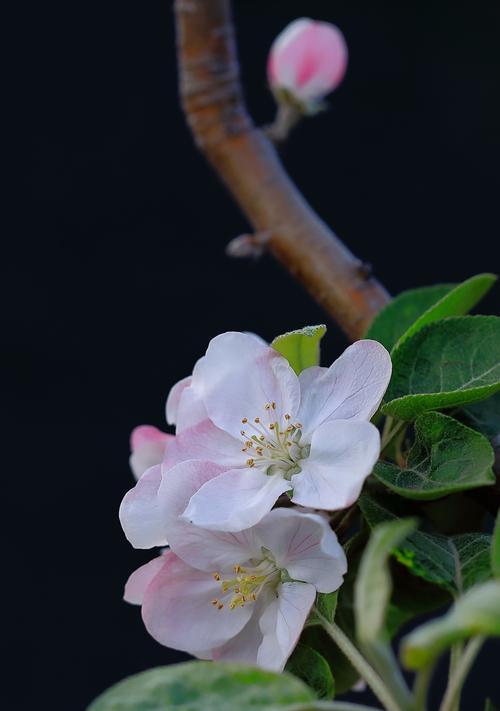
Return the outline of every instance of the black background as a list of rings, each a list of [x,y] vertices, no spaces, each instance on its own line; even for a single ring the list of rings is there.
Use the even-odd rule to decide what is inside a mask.
[[[99,692],[127,674],[183,657],[156,644],[144,631],[138,609],[121,602],[123,581],[150,554],[130,549],[121,531],[116,513],[122,496],[132,484],[127,462],[129,431],[142,422],[164,426],[164,401],[170,386],[189,371],[211,337],[226,330],[252,330],[269,339],[278,333],[325,319],[309,297],[269,258],[255,264],[224,257],[225,244],[248,226],[195,149],[178,108],[172,10],[168,0],[80,2],[20,3],[22,31],[8,67],[15,89],[16,129],[13,140],[21,180],[15,222],[7,232],[1,268],[3,350],[7,365],[2,407],[9,433],[4,445],[4,517],[10,521],[3,549],[14,554],[14,568],[9,570],[7,622],[14,622],[8,648],[21,654],[24,682],[15,708],[79,711]],[[437,281],[457,281],[480,271],[499,271],[500,55],[500,6],[497,1],[239,1],[234,3],[247,100],[257,123],[269,122],[274,107],[265,82],[265,58],[272,39],[291,20],[304,14],[336,22],[345,32],[351,55],[346,81],[331,98],[331,110],[301,125],[285,149],[286,166],[315,208],[360,257],[374,265],[377,275],[392,293]],[[465,709],[482,709],[481,700],[489,692],[500,702],[498,672],[499,646],[491,645],[483,655],[466,693]],[[325,363],[337,356],[347,342],[333,323],[324,344]],[[500,289],[484,301],[484,312],[500,312]]]

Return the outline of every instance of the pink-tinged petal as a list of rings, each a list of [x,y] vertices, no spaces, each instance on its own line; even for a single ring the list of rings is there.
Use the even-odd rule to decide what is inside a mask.
[[[180,464],[165,472],[158,493],[164,513],[164,527],[171,549],[188,564],[199,569],[213,572],[218,571],[231,570],[235,564],[243,563],[260,553],[260,546],[254,540],[252,530],[242,532],[237,534],[218,531],[207,531],[179,517],[185,510],[192,496],[206,483],[221,474],[224,470],[211,462],[189,461]]]
[[[313,21],[305,17],[291,23],[276,39],[271,47],[268,64],[268,76],[271,87],[275,89],[286,89],[304,103],[317,102],[339,85],[345,74],[348,58],[348,50],[343,34],[336,26],[329,23]]]
[[[279,475],[267,476],[256,468],[247,469],[230,470],[204,484],[191,499],[182,517],[198,526],[211,530],[237,532],[249,528],[259,522],[271,509],[280,495],[291,488],[290,482]]]
[[[188,428],[196,425],[207,417],[206,409],[200,396],[192,382],[192,375],[176,383],[171,390],[167,399],[166,410],[167,423],[176,425],[176,433],[179,433]]]
[[[257,654],[257,664],[263,668],[278,672],[282,671],[289,657],[296,645],[315,599],[316,593],[314,586],[306,583],[293,582],[281,584],[278,589],[277,596],[266,608],[260,620],[260,627],[263,634],[263,640]]]
[[[304,432],[309,435],[322,424],[331,420],[369,420],[376,412],[390,381],[392,368],[390,355],[382,345],[372,340],[361,340],[348,347],[343,353],[328,369],[315,366],[304,370],[299,377],[301,388],[301,403],[298,416],[299,421],[304,424]]]
[[[148,632],[161,644],[199,656],[207,650],[221,646],[240,632],[246,624],[252,613],[251,605],[229,609],[228,596],[223,595],[220,583],[214,580],[211,574],[194,569],[170,552],[165,555],[165,564],[150,583],[146,591],[142,607],[142,616]],[[226,602],[221,610],[211,602],[216,599]]]
[[[253,605],[252,615],[246,625],[241,632],[223,646],[213,650],[213,659],[217,661],[229,661],[238,662],[256,665],[258,652],[260,646],[263,640],[263,634],[261,630],[259,622],[267,606],[275,600],[276,594],[274,590],[264,588]]]
[[[247,417],[250,421],[259,416],[267,424],[269,415],[265,408],[267,403],[276,403],[276,416],[287,413],[294,417],[299,405],[300,391],[298,380],[296,375],[286,360],[272,348],[265,345],[253,335],[243,333],[229,332],[216,337],[210,343],[205,357],[198,362],[193,373],[193,383],[205,403],[209,417],[217,426],[241,440],[242,420]]]
[[[146,470],[153,466],[162,462],[168,443],[173,441],[174,437],[164,432],[153,426],[147,425],[142,425],[137,427],[132,431],[130,441],[131,448],[130,465],[135,478],[139,479]]]
[[[175,441],[170,443],[165,453],[164,463],[166,467],[171,467],[183,461],[190,460],[211,461],[227,468],[243,467],[248,457],[242,450],[243,445],[241,441],[215,426],[211,420],[206,419],[192,427],[184,430],[175,437]]]
[[[120,507],[119,516],[122,527],[129,542],[136,548],[144,549],[167,544],[164,528],[162,513],[158,503],[157,495],[161,480],[161,465],[156,465],[145,472],[134,487],[124,497]]]
[[[270,550],[279,568],[287,570],[290,577],[294,580],[313,584],[319,592],[333,592],[340,587],[347,569],[346,556],[333,531],[323,517],[315,514],[300,513],[294,509],[278,508],[271,511],[255,528],[256,535],[264,548]]]
[[[160,555],[150,561],[133,572],[129,577],[125,585],[124,600],[132,604],[142,605],[146,591],[152,581],[159,572],[165,563],[164,555]]]
[[[314,432],[311,443],[310,456],[301,463],[302,471],[292,477],[293,494],[292,501],[297,504],[319,509],[334,510],[345,508],[353,503],[359,496],[365,479],[371,472],[379,456],[380,450],[380,436],[376,427],[369,422],[353,420],[335,420],[326,423]]]

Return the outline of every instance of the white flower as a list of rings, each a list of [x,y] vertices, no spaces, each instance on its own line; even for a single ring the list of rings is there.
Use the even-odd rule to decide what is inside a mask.
[[[298,639],[318,592],[332,592],[341,585],[346,569],[345,555],[334,534],[322,517],[282,508],[268,513],[257,526],[239,533],[205,531],[180,521],[175,514],[184,505],[196,478],[193,469],[175,478],[173,504],[168,514],[168,534],[175,552],[169,551],[134,572],[125,586],[125,600],[142,606],[143,620],[150,634],[161,643],[204,659],[244,661],[272,670],[282,670]]]

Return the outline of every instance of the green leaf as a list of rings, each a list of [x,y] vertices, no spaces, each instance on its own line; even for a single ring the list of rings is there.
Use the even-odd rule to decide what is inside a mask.
[[[492,468],[494,461],[493,449],[485,437],[448,416],[435,412],[428,412],[420,415],[415,422],[415,442],[408,455],[406,468],[403,469],[391,463],[379,461],[376,465],[374,471],[375,476],[389,488],[401,496],[412,499],[434,499],[465,490],[495,484],[495,478]]]
[[[469,405],[464,408],[465,415],[472,426],[487,437],[493,439],[500,434],[500,391],[493,396],[480,402]]]
[[[428,324],[453,316],[459,316],[467,314],[491,288],[497,279],[496,275],[492,274],[481,274],[473,277],[456,286],[428,309],[418,318],[414,322],[400,338],[395,346],[395,350],[408,338]]]
[[[453,318],[430,324],[406,340],[393,354],[393,376],[386,395],[386,403],[382,409],[383,413],[405,420],[411,420],[422,412],[466,404],[486,398],[500,390],[500,317],[467,316]]]
[[[323,699],[331,699],[334,695],[334,679],[329,664],[321,654],[313,648],[303,644],[298,644],[287,663],[286,670],[303,681],[314,690],[318,698]]]
[[[363,643],[369,643],[377,639],[382,633],[384,626],[386,611],[392,593],[392,582],[387,562],[392,550],[416,528],[416,520],[396,520],[379,524],[373,529],[367,546],[361,560],[357,578],[354,588],[354,603],[357,637]]]
[[[317,594],[315,606],[308,619],[307,624],[312,625],[322,624],[320,620],[315,613],[315,609],[331,623],[334,621],[338,597],[338,591],[330,593],[319,593]]]
[[[390,352],[401,336],[412,326],[417,319],[453,289],[455,285],[451,284],[444,284],[414,289],[406,291],[394,298],[375,318],[366,333],[364,337],[380,341]]]
[[[315,694],[302,682],[289,674],[279,674],[263,671],[248,665],[206,662],[188,662],[180,664],[152,669],[130,677],[109,688],[91,704],[87,711],[172,711],[181,707],[183,711],[235,711],[253,711],[257,708],[273,710],[292,704],[314,700]]]
[[[497,515],[495,528],[494,530],[492,542],[491,557],[491,564],[492,568],[493,576],[500,579],[500,511]]]
[[[316,325],[307,327],[278,336],[272,341],[271,346],[287,359],[294,371],[298,374],[305,369],[319,364],[319,355],[320,357],[319,344],[321,339],[326,332],[326,325]]]
[[[416,531],[394,548],[393,554],[398,561],[409,569],[413,574],[441,587],[453,595],[458,596],[471,587],[491,577],[490,551],[491,547],[491,537],[481,533],[471,533],[453,536],[446,536],[420,531]],[[359,505],[366,520],[370,527],[374,527],[381,522],[399,520],[399,517],[373,498],[365,495],[359,499]]]
[[[476,636],[491,636],[500,637],[500,581],[492,580],[473,588],[465,595],[459,599],[445,616],[422,626],[415,630],[403,640],[402,649],[402,658],[406,667],[413,669],[420,669],[432,663],[437,656],[455,643]]]

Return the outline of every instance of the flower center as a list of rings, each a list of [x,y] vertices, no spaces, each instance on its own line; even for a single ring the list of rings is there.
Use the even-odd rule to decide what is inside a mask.
[[[289,478],[300,470],[299,461],[307,457],[310,449],[309,445],[301,444],[302,426],[300,422],[292,423],[290,415],[286,413],[282,416],[277,413],[276,402],[264,404],[264,417],[257,416],[252,419],[243,416],[241,423],[246,427],[240,431],[244,445],[241,451],[251,456],[246,459],[246,465],[250,467],[258,466],[265,469],[267,474],[274,474],[279,471],[285,478]]]
[[[275,587],[281,578],[281,572],[272,558],[266,558],[255,565],[243,566],[236,564],[233,568],[235,576],[229,579],[223,578],[219,572],[213,573],[213,577],[221,586],[222,594],[221,598],[214,598],[211,602],[218,610],[222,610],[226,604],[230,610],[255,602],[264,587]]]

